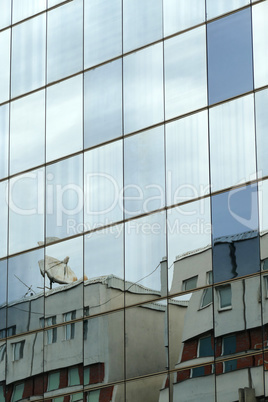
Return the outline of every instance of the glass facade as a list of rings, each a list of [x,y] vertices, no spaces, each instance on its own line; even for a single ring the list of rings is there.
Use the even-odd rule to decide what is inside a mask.
[[[268,0],[0,0],[0,402],[34,401],[65,402],[263,402],[268,400],[268,166],[267,160],[268,142],[268,79],[267,46]]]

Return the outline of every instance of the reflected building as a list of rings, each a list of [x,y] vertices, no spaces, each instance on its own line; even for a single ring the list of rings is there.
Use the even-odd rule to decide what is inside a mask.
[[[45,400],[51,402],[172,402],[183,401],[226,402],[267,401],[268,283],[268,166],[267,161],[268,93],[267,40],[268,0],[0,0],[0,385],[0,402]]]

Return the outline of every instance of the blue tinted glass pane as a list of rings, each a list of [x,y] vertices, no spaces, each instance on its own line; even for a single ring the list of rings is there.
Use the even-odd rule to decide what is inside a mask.
[[[250,9],[246,9],[211,23],[207,25],[208,47],[208,71],[209,93],[209,105],[246,92],[253,89],[252,51],[251,26],[251,14]]]
[[[227,192],[212,197],[212,220],[213,242],[213,268],[214,282],[222,281],[256,272],[259,270],[259,240],[257,232],[258,227],[257,204],[257,188],[255,184],[251,186],[243,187]]]

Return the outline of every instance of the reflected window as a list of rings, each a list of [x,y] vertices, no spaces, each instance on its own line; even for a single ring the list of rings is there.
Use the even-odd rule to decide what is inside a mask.
[[[9,326],[11,327],[5,328],[0,330],[0,339],[2,339],[6,337],[6,336],[8,337],[12,336],[16,334],[16,325],[12,326]]]
[[[90,367],[86,367],[85,369],[84,367],[84,385],[86,385],[90,384]]]
[[[80,385],[80,380],[78,367],[73,367],[75,368],[69,368],[68,371],[68,385],[71,386],[76,385]]]
[[[205,289],[204,290],[202,295],[201,304],[201,308],[206,307],[206,306],[211,304],[212,302],[212,287]],[[210,272],[207,272],[207,284],[210,285],[212,284],[212,271],[208,271]]]
[[[23,354],[24,350],[25,341],[19,341],[21,342],[12,343],[13,355],[13,361],[17,361],[23,358]]]
[[[222,338],[222,355],[227,355],[232,354],[236,352],[236,335],[230,335]]]
[[[47,391],[55,390],[59,388],[60,382],[60,372],[52,372],[54,373],[49,373],[48,378],[48,382]]]
[[[226,310],[231,308],[232,306],[232,298],[231,285],[224,285],[226,286],[221,286],[216,288],[217,292],[218,292],[219,302],[219,310]]]
[[[46,331],[47,333],[47,344],[57,343],[57,328],[53,328]],[[46,326],[56,325],[56,316],[53,316],[46,319]]]
[[[17,384],[14,389],[12,396],[12,402],[15,402],[21,400],[23,396],[24,387],[24,383],[20,383],[22,384]]]
[[[230,361],[226,361],[222,364],[224,364],[224,372],[229,372],[237,369],[237,360],[228,360]]]
[[[197,282],[198,276],[195,276],[193,277],[183,281],[183,291],[186,291],[194,289],[197,287]]]
[[[200,357],[213,356],[214,354],[211,336],[209,336],[199,339],[198,350],[198,357]]]
[[[203,365],[202,367],[198,367],[191,369],[191,376],[192,378],[197,377],[204,376],[205,374],[205,368]]]
[[[238,12],[226,17],[215,21],[207,25],[208,53],[208,74],[209,96],[209,105],[249,91],[253,89],[252,47],[251,30],[251,11],[249,8],[242,11]]]
[[[75,324],[73,323],[65,326],[65,340],[67,340],[74,339],[75,333]],[[76,317],[76,311],[72,311],[72,312],[65,313],[63,316],[64,320],[64,322],[70,321],[75,319]]]
[[[0,362],[3,361],[6,354],[6,344],[4,344],[0,346]]]

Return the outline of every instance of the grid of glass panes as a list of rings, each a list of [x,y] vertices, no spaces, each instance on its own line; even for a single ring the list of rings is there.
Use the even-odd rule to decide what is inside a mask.
[[[0,0],[0,276],[0,398],[15,401],[32,396],[59,399],[69,394],[71,400],[82,400],[84,391],[88,402],[106,399],[168,401],[171,391],[175,400],[180,394],[190,401],[190,392],[197,383],[199,401],[238,399],[238,388],[245,390],[250,386],[246,372],[258,379],[255,391],[256,397],[267,397],[265,358],[268,341],[266,258],[268,221],[266,207],[268,195],[266,149],[268,91],[267,42],[265,34],[268,15],[268,0],[201,0],[71,0]],[[239,382],[226,393],[229,372],[239,370]],[[25,378],[36,384],[30,392]]]

